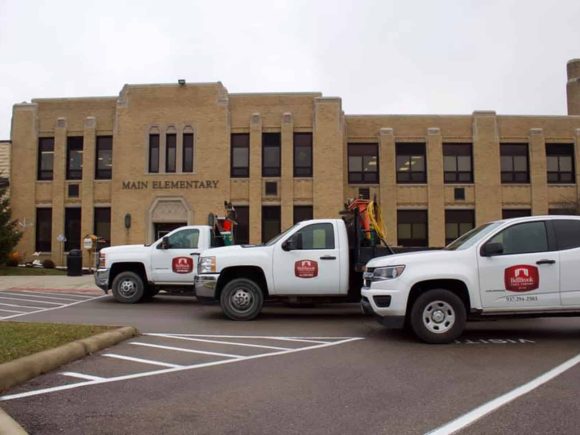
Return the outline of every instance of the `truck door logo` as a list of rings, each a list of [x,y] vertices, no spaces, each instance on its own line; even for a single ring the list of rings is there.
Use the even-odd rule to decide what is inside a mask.
[[[318,276],[318,263],[313,260],[301,260],[295,262],[295,276],[301,278],[313,278]]]
[[[516,292],[525,292],[537,289],[539,286],[539,274],[537,266],[527,265],[515,265],[504,270],[504,281],[506,290]]]
[[[172,261],[172,268],[173,272],[180,274],[184,274],[189,273],[193,271],[193,259],[190,257],[175,257]]]

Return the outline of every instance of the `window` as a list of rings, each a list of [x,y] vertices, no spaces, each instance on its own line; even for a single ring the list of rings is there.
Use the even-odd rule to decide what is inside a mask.
[[[176,173],[176,153],[177,149],[176,140],[176,134],[172,133],[166,135],[166,173]]]
[[[281,137],[280,133],[262,133],[262,140],[263,151],[262,160],[262,177],[279,177],[281,174]]]
[[[262,206],[262,242],[267,242],[268,241],[281,232],[281,218],[280,220],[281,211],[280,206]]]
[[[97,157],[95,179],[112,179],[112,136],[98,136],[96,142],[96,149]]]
[[[78,198],[80,194],[80,188],[79,184],[75,183],[76,184],[68,184],[68,193],[68,197],[71,198]]]
[[[415,247],[428,246],[427,215],[427,210],[398,210],[397,216],[398,245],[408,247]]]
[[[277,196],[278,194],[278,183],[276,182],[266,182],[265,185],[265,195],[270,196]]]
[[[81,208],[65,208],[65,234],[66,240],[64,250],[69,251],[73,249],[80,249],[81,229]]]
[[[554,228],[556,235],[559,250],[571,249],[580,247],[580,221],[576,220],[555,220],[551,222],[553,222]]]
[[[488,243],[501,243],[503,246],[503,255],[520,254],[548,251],[547,237],[545,225],[542,220],[537,222],[531,222],[513,225],[493,237]]]
[[[352,184],[379,184],[379,169],[378,146],[377,144],[362,144],[352,143],[348,145],[348,182]]]
[[[514,218],[531,216],[531,210],[529,209],[503,209],[502,212],[502,219],[507,219]]]
[[[67,137],[67,157],[66,178],[69,180],[78,180],[82,179],[82,171],[83,149],[83,137]]]
[[[294,133],[294,177],[312,177],[312,137],[313,139],[312,133]]]
[[[500,144],[501,166],[501,179],[502,183],[529,183],[528,144]]]
[[[574,168],[574,148],[573,144],[546,144],[547,166],[547,177],[548,183],[575,183]]]
[[[396,146],[396,157],[397,179],[397,183],[426,183],[427,179],[426,172],[425,144],[421,143],[398,143]]]
[[[194,138],[193,133],[183,133],[183,145],[182,172],[187,173],[193,172],[193,162]]]
[[[298,223],[302,221],[309,220],[313,219],[313,207],[310,205],[295,205],[293,211],[293,222],[294,224]]]
[[[108,207],[95,207],[94,210],[94,229],[93,233],[98,237],[98,247],[107,247],[111,245],[111,209]]]
[[[471,144],[443,144],[444,166],[444,183],[473,183],[472,157],[472,148]]]
[[[249,177],[249,134],[231,134],[231,178],[245,178]]]
[[[445,229],[446,245],[474,228],[475,218],[473,210],[445,210]]]
[[[36,224],[35,251],[40,252],[51,252],[52,234],[52,208],[36,208]]]
[[[331,249],[335,249],[334,232],[333,224],[327,223],[322,223],[320,224],[313,224],[305,227],[296,233],[297,239],[297,249],[302,250],[310,250]]]
[[[53,180],[54,147],[54,138],[40,138],[38,146],[38,172],[37,176],[38,180]]]
[[[196,249],[198,246],[199,234],[199,230],[195,229],[183,229],[185,230],[178,231],[168,236],[168,249]]]
[[[567,207],[555,208],[551,208],[548,210],[548,214],[551,215],[576,215],[578,214],[578,210],[576,205],[572,203]]]
[[[236,220],[237,224],[235,227],[235,244],[249,244],[249,206],[235,206],[236,216]]]
[[[159,173],[160,146],[160,138],[159,134],[149,134],[149,173]]]

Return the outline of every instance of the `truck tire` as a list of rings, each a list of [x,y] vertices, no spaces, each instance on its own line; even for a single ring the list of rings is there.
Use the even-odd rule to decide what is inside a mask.
[[[432,344],[443,344],[450,343],[461,335],[464,329],[466,321],[466,310],[463,301],[455,294],[448,290],[442,289],[432,289],[420,295],[411,307],[410,318],[411,327],[415,335],[424,342]]]
[[[220,304],[223,312],[229,319],[241,321],[251,320],[257,317],[261,311],[263,305],[264,299],[263,293],[259,285],[250,279],[242,278],[237,278],[227,283],[222,292],[220,298]]]
[[[142,300],[145,295],[145,287],[142,278],[137,273],[129,271],[119,273],[114,279],[112,286],[112,292],[116,300],[122,303],[133,304]]]

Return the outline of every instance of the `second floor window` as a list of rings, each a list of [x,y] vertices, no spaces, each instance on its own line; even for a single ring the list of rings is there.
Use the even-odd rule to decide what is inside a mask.
[[[193,133],[183,133],[183,145],[182,168],[182,172],[193,172],[194,137]]]
[[[263,151],[262,158],[262,177],[279,177],[281,174],[281,137],[280,133],[262,133],[262,147]]]
[[[53,180],[54,147],[54,138],[40,138],[38,146],[38,172],[37,176],[38,180]]]
[[[246,133],[242,134],[231,134],[231,178],[245,178],[249,177],[249,134]]]
[[[82,179],[83,150],[83,139],[82,135],[77,137],[67,137],[67,155],[66,178],[69,180],[78,180]]]
[[[348,146],[348,182],[352,184],[375,184],[379,183],[379,167],[378,144],[370,144],[350,143]]]
[[[112,179],[112,136],[98,136],[96,142],[96,155],[97,159],[95,167],[96,171],[95,176],[96,179]]]
[[[528,144],[500,144],[501,166],[501,179],[502,183],[529,183],[528,147]]]
[[[426,183],[427,179],[426,172],[426,164],[425,143],[398,143],[396,146],[396,157],[397,179],[397,183]]]
[[[473,183],[472,157],[472,148],[471,144],[443,144],[444,164],[444,183]]]
[[[573,144],[546,144],[547,172],[547,179],[548,183],[575,183],[574,166],[574,148]]]
[[[149,173],[159,173],[160,143],[159,137],[160,138],[159,134],[149,134]]]
[[[312,133],[294,133],[294,177],[312,177]]]
[[[176,144],[177,135],[173,133],[169,133],[171,134],[166,134],[166,173],[172,173],[176,172],[176,162],[177,142]]]

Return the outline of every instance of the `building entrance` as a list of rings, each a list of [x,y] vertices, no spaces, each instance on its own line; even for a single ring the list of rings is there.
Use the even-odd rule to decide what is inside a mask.
[[[181,222],[169,223],[166,222],[162,223],[154,223],[154,236],[155,240],[159,240],[159,239],[175,229],[183,226],[187,225],[187,222]]]

